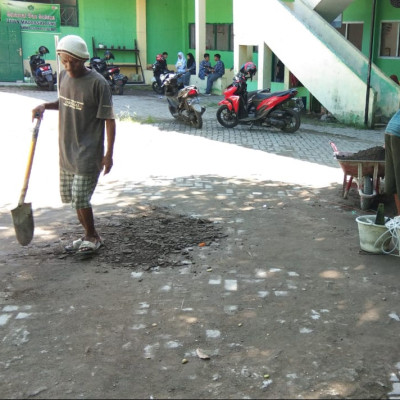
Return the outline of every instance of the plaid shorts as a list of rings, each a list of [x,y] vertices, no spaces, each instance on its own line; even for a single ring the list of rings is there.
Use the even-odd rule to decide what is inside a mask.
[[[64,170],[60,169],[60,191],[61,199],[63,203],[70,203],[74,209],[82,209],[91,207],[90,201],[97,184],[99,175],[90,176],[78,175],[68,172]]]

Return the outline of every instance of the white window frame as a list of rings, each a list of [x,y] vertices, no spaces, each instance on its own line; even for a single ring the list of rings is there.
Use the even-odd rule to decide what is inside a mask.
[[[345,33],[343,37],[351,43],[348,38],[348,31],[349,25],[362,25],[364,32],[364,21],[342,21],[342,26],[345,25]],[[360,51],[363,49],[359,49]],[[362,37],[361,40],[362,42]],[[354,45],[353,42],[352,44]]]
[[[400,36],[400,20],[382,20],[380,24],[379,46],[378,58],[389,59],[395,59],[400,58],[400,51],[399,47],[400,43],[399,44]],[[382,53],[382,48],[381,50],[382,42],[382,27],[384,23],[393,23],[397,24],[397,35],[396,50],[397,54],[394,56],[389,56],[381,55]]]

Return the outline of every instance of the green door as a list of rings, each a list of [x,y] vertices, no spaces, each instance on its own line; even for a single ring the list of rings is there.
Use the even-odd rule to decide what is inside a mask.
[[[7,82],[13,82],[19,80],[23,80],[24,74],[23,68],[22,49],[21,30],[19,24],[8,24],[5,22],[0,22],[0,55],[1,53],[0,62],[0,81]]]

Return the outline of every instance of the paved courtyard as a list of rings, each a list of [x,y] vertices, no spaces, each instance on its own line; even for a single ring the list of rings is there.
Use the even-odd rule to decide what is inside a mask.
[[[332,140],[340,150],[353,152],[383,144],[383,130],[356,129],[309,120],[294,134],[241,127],[229,130],[220,126],[214,116],[220,96],[200,97],[207,109],[202,130],[196,130],[172,119],[164,99],[142,88],[132,88],[132,94],[113,97],[119,118],[114,165],[111,175],[101,178],[92,202],[99,226],[108,232],[106,239],[110,245],[102,256],[84,263],[65,257],[60,248],[79,231],[73,211],[59,203],[58,188],[57,112],[46,111],[41,127],[27,200],[33,203],[36,228],[33,243],[23,248],[16,243],[9,213],[19,198],[31,131],[30,111],[38,102],[55,100],[57,94],[18,87],[1,86],[0,99],[4,113],[0,159],[4,187],[0,199],[0,335],[1,339],[0,398],[400,398],[400,358],[398,352],[399,322],[398,257],[368,255],[360,251],[355,216],[362,214],[354,195],[347,200],[340,198],[343,175],[328,143]],[[164,207],[176,216],[209,219],[227,235],[202,246],[194,245],[176,252],[172,261],[144,268],[129,257],[144,232],[120,234],[128,219],[147,218]],[[120,254],[112,250],[125,241]],[[204,352],[210,359],[200,359]]]

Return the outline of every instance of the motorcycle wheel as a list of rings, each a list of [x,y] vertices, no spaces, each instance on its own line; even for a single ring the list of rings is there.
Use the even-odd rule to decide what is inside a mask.
[[[236,113],[232,110],[229,110],[228,106],[224,105],[222,105],[217,111],[216,115],[217,117],[218,122],[223,126],[227,128],[231,128],[235,127],[238,123],[238,117]]]
[[[152,88],[154,92],[158,94],[162,94],[163,90],[162,89],[158,84],[157,82],[153,82],[152,84]]]
[[[54,91],[54,82],[48,82],[48,87],[47,85],[48,91]]]
[[[284,115],[285,126],[281,128],[281,130],[287,133],[293,133],[299,129],[300,125],[300,117],[299,113],[293,110],[289,109],[288,109],[286,110],[285,111],[285,117]]]
[[[197,112],[198,111],[194,111],[190,113],[190,125],[197,129],[201,129],[203,124],[202,117],[201,113]]]
[[[116,80],[116,84],[115,89],[117,94],[119,95],[123,95],[124,87],[123,82],[122,80],[118,80],[117,82]]]
[[[176,108],[170,105],[168,107],[170,112],[172,116],[176,119],[178,118],[178,116]]]

